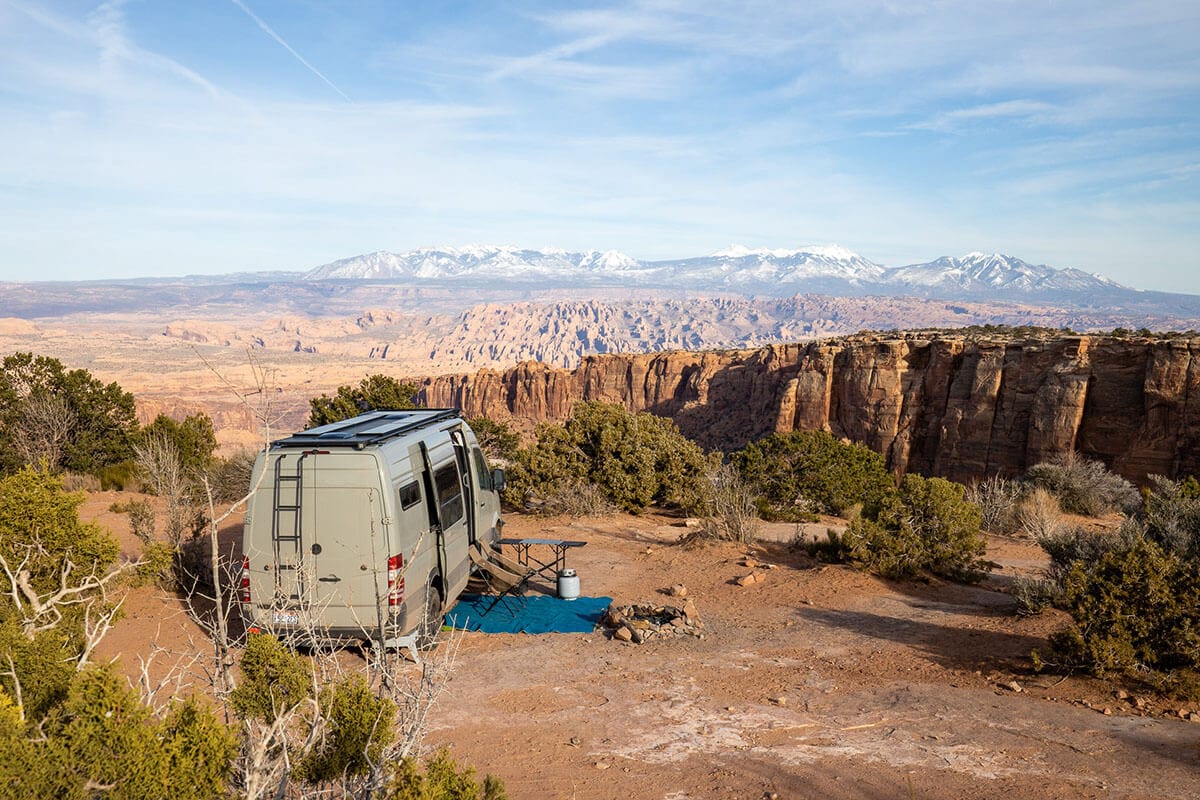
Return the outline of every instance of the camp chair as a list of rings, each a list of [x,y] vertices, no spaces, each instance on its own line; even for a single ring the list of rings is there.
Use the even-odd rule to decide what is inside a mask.
[[[469,551],[470,559],[491,591],[495,592],[496,596],[483,614],[487,615],[506,597],[519,597],[524,591],[529,580],[536,574],[535,570],[523,566],[495,550],[490,549],[486,556],[480,547],[470,546]]]

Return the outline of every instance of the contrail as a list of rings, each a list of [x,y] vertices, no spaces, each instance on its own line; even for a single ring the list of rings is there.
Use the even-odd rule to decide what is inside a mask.
[[[353,103],[352,99],[347,95],[329,79],[307,61],[295,50],[277,33],[240,0],[230,0],[247,14],[262,30],[273,38],[309,70],[348,102]]]

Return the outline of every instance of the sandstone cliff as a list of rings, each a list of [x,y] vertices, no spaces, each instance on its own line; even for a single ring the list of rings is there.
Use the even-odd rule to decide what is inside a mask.
[[[1074,451],[1103,461],[1125,476],[1139,481],[1148,474],[1185,475],[1200,471],[1200,339],[1151,340],[1090,336],[1012,340],[910,335],[864,336],[746,350],[591,356],[571,371],[528,362],[507,370],[426,379],[422,392],[428,406],[460,406],[466,414],[518,419],[521,423],[565,419],[577,400],[601,400],[674,418],[684,433],[709,448],[733,449],[770,432],[822,429],[885,453],[892,468],[967,481],[995,473],[1013,475],[1052,455]]]

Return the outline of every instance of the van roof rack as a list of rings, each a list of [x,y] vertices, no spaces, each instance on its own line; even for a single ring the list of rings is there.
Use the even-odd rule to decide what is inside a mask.
[[[272,449],[286,447],[351,447],[362,449],[444,421],[460,417],[460,410],[451,408],[439,409],[419,409],[400,411],[373,411],[348,419],[298,432],[285,438],[272,442]]]

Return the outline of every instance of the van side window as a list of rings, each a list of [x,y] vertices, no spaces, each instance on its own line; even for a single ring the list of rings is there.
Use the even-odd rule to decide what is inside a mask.
[[[464,513],[462,499],[462,486],[459,480],[457,467],[452,463],[435,470],[434,476],[442,527],[447,528],[462,519]]]
[[[477,448],[473,448],[474,466],[477,482],[481,489],[489,490],[493,489],[490,472],[482,451]]]
[[[399,488],[399,498],[402,510],[407,510],[420,502],[420,492],[418,483],[414,481]]]

